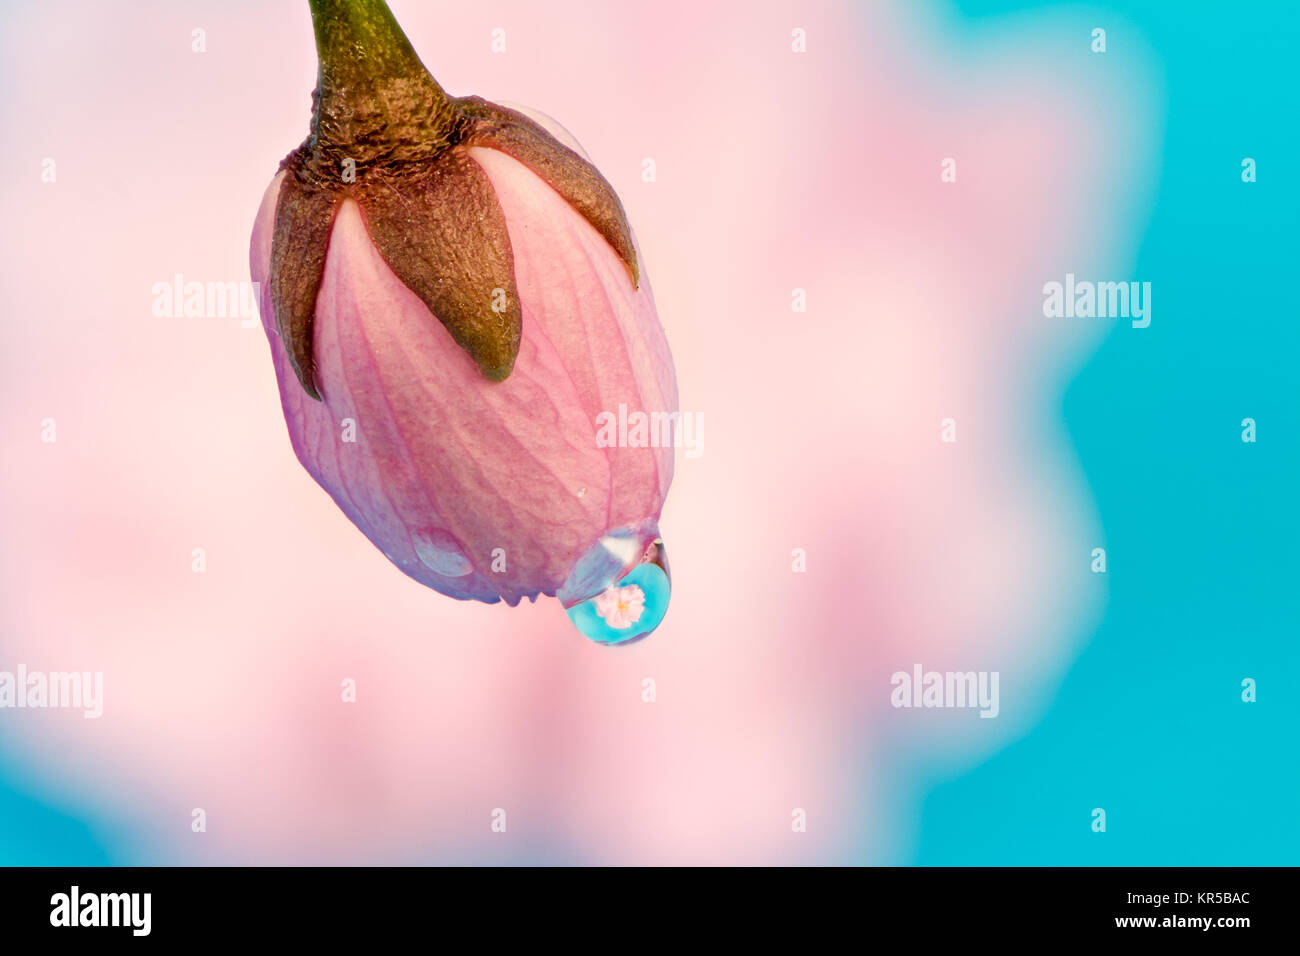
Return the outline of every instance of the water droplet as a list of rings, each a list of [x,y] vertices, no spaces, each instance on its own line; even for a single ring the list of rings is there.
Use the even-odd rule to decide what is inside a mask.
[[[581,498],[585,496],[586,490],[587,490],[585,486],[581,488],[577,491],[577,497]]]
[[[470,574],[473,569],[471,563],[461,550],[459,544],[452,535],[439,529],[426,531],[418,531],[412,534],[411,541],[417,555],[426,566],[438,574],[447,577],[460,577]]]
[[[589,639],[605,645],[628,644],[645,637],[659,626],[667,611],[671,590],[670,574],[664,545],[653,520],[640,525],[611,530],[604,535],[576,563],[564,585],[557,593],[575,627]]]

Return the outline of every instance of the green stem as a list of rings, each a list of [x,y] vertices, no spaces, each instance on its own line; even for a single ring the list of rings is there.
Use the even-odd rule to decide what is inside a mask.
[[[318,84],[312,122],[311,147],[329,153],[347,154],[359,164],[419,159],[445,146],[455,126],[456,113],[447,95],[426,69],[384,0],[309,0],[319,62]]]

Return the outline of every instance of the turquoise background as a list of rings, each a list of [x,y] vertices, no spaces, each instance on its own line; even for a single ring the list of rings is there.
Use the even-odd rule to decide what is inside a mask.
[[[1297,757],[1300,596],[1296,543],[1300,535],[1300,405],[1296,369],[1300,339],[1298,209],[1300,5],[1149,1],[1089,5],[1099,26],[1113,13],[1139,32],[1164,75],[1165,125],[1156,199],[1133,274],[1154,284],[1157,320],[1139,335],[1112,334],[1067,390],[1061,412],[1097,505],[1109,550],[1109,600],[1103,621],[1067,675],[1045,718],[1030,733],[966,775],[936,783],[924,797],[916,864],[1247,865],[1300,863],[1300,761]],[[966,0],[955,5],[973,28],[991,16],[1060,5]],[[1094,806],[1107,810],[1107,833],[1095,835],[1087,825]],[[1239,163],[1248,155],[1258,162],[1258,182],[1242,184]],[[1258,443],[1242,444],[1240,421],[1249,416],[1258,422]],[[1240,681],[1255,678],[1259,701],[1242,704]],[[1110,52],[1125,38],[1111,29]]]

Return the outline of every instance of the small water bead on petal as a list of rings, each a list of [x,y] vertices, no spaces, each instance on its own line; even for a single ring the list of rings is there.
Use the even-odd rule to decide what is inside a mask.
[[[462,551],[457,541],[447,532],[437,529],[413,532],[411,539],[412,544],[420,560],[431,570],[446,577],[461,577],[472,573],[472,564]]]

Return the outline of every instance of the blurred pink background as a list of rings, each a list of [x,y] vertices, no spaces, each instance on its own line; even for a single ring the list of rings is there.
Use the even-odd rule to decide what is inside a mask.
[[[662,523],[676,589],[666,622],[644,643],[614,650],[583,640],[554,600],[513,608],[453,602],[410,581],[379,555],[294,460],[262,330],[237,319],[153,316],[155,282],[245,280],[252,217],[279,160],[306,135],[316,65],[306,2],[271,3],[18,3],[6,11],[3,56],[6,230],[0,238],[4,385],[0,487],[0,667],[104,671],[105,712],[9,711],[0,722],[0,748],[42,789],[123,837],[127,862],[563,862],[648,863],[905,862],[915,836],[915,789],[927,775],[966,768],[1029,727],[1106,600],[1087,556],[1104,541],[1056,412],[1064,383],[1105,331],[1100,325],[1043,322],[1040,286],[1065,270],[1121,262],[1142,207],[1151,78],[1083,69],[1061,51],[1087,39],[1087,18],[1013,21],[959,43],[943,3],[390,3],[428,67],[449,91],[530,105],[564,123],[619,192],[637,235],[677,364],[682,408],[705,417],[703,456],[679,460]],[[1001,671],[1000,718],[891,709],[889,675],[912,668]],[[940,183],[943,158],[957,160],[957,183]],[[956,420],[957,443],[940,442],[942,419]],[[357,703],[340,702],[343,679],[356,679]],[[192,809],[206,810],[207,833],[191,832]],[[807,313],[791,312],[793,289],[806,289]],[[206,573],[191,571],[193,548],[206,549]],[[807,53],[791,51],[793,29],[806,30]],[[792,832],[793,809],[807,811],[807,833]],[[57,182],[41,182],[43,159],[56,160]],[[493,809],[507,811],[507,832],[491,831]],[[56,420],[57,442],[40,441],[45,418]],[[807,572],[792,572],[794,548],[806,549]],[[193,29],[205,30],[206,53],[191,51]],[[655,680],[656,702],[642,702],[643,679]]]

